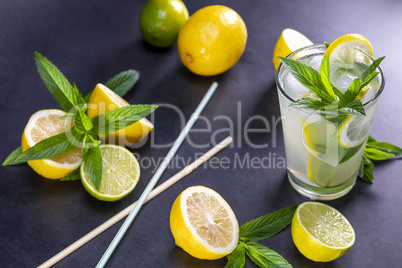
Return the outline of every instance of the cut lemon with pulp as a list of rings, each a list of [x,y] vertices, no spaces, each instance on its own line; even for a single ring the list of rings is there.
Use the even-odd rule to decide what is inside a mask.
[[[135,187],[138,182],[140,175],[140,167],[137,160],[132,153],[123,147],[115,145],[99,145],[102,157],[102,178],[99,190],[96,189],[89,176],[85,167],[85,163],[82,164],[80,170],[82,183],[84,187],[91,195],[100,200],[105,201],[116,201],[122,198],[131,192]]]
[[[170,217],[170,225],[176,244],[192,256],[202,259],[216,259],[221,258],[229,254],[236,248],[239,238],[239,228],[237,220],[232,210],[228,204],[218,193],[211,189],[201,186],[194,186],[186,189],[176,199],[172,207]]]
[[[299,32],[289,28],[285,28],[282,32],[277,42],[274,51],[273,58],[273,62],[275,69],[275,73],[281,62],[277,57],[286,57],[291,53],[296,50],[313,44],[308,38]]]
[[[355,241],[355,233],[353,228],[347,219],[337,210],[325,204],[317,202],[305,202],[299,205],[293,217],[292,224],[292,235],[295,245],[302,254],[309,259],[319,262],[328,262],[337,259],[349,250],[353,245]]]
[[[88,107],[87,114],[90,119],[115,109],[131,105],[122,98],[110,89],[102,84],[97,84],[95,88],[90,97]],[[114,132],[107,135],[100,135],[99,137],[104,141],[108,143],[113,143],[121,145],[128,145],[139,142],[145,138],[150,132],[154,127],[152,123],[145,118],[143,118],[135,123],[127,127]]]
[[[41,110],[33,114],[29,120],[24,130],[21,141],[22,151],[26,151],[42,140],[61,133],[71,128],[71,121],[60,119],[60,117],[66,114],[63,110],[51,109],[49,110]],[[28,165],[37,173],[44,177],[52,179],[61,179],[80,166],[82,160],[81,155],[81,147],[76,148],[64,154],[51,159],[47,159],[28,161]]]

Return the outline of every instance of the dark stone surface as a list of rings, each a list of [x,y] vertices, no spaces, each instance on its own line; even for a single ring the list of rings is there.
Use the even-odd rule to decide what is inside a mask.
[[[20,137],[31,114],[41,109],[60,107],[39,78],[33,58],[34,51],[38,51],[50,59],[85,94],[120,71],[132,68],[141,72],[140,81],[125,98],[131,103],[165,103],[177,106],[187,120],[213,80],[219,82],[218,90],[203,114],[211,123],[211,133],[194,132],[190,134],[191,141],[198,144],[207,144],[206,148],[195,148],[187,140],[176,155],[191,160],[230,134],[234,137],[234,145],[217,155],[218,160],[228,158],[231,164],[215,169],[211,163],[206,167],[201,167],[144,206],[109,261],[107,267],[223,267],[227,260],[206,261],[195,259],[176,246],[169,227],[169,216],[171,205],[180,192],[192,185],[202,185],[212,188],[221,194],[233,208],[240,224],[278,209],[305,201],[289,185],[283,165],[278,164],[284,156],[282,130],[273,123],[280,117],[272,61],[272,53],[277,39],[284,28],[289,27],[302,32],[314,42],[331,41],[344,34],[354,32],[363,34],[373,43],[376,57],[388,56],[382,65],[386,79],[386,85],[371,133],[378,139],[402,146],[402,133],[401,48],[402,3],[395,1],[259,1],[224,0],[220,1],[185,1],[190,14],[206,5],[223,4],[235,9],[243,18],[248,28],[249,37],[245,53],[237,64],[227,72],[215,77],[200,77],[189,72],[181,63],[175,46],[165,50],[154,49],[144,43],[141,37],[138,24],[139,12],[146,1],[100,1],[0,0],[0,113],[1,161],[20,144]],[[136,188],[129,196],[115,203],[107,203],[96,200],[85,191],[80,182],[62,182],[45,179],[36,174],[26,165],[0,167],[0,267],[33,267],[39,265],[138,199],[153,174],[154,165],[150,166],[146,159],[157,159],[166,155],[168,148],[152,148],[150,141],[142,147],[131,151],[138,154],[143,168],[140,180]],[[402,182],[402,161],[395,160],[376,165],[374,185],[369,185],[359,181],[350,194],[329,204],[340,210],[354,226],[357,237],[356,243],[348,253],[332,263],[324,264],[311,262],[299,253],[293,243],[289,228],[262,243],[280,253],[295,267],[399,267],[401,262]],[[120,222],[60,262],[54,267],[94,267],[120,227]],[[154,142],[158,144],[173,142],[182,128],[179,115],[170,109],[161,108],[155,112]],[[256,115],[266,117],[272,130],[268,133],[252,133],[248,140],[255,144],[268,144],[268,148],[252,148],[243,132],[247,120]],[[261,159],[269,156],[277,161],[266,168],[239,167],[239,161],[245,157]],[[160,183],[176,173],[183,165],[169,167],[161,179]],[[262,121],[254,120],[249,127],[264,128]],[[228,121],[217,117],[227,116],[233,120],[232,133]],[[207,128],[205,120],[197,123],[195,128]],[[246,267],[255,267],[251,261],[247,261]]]

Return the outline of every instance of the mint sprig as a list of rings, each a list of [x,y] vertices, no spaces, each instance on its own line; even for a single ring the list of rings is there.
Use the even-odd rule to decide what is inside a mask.
[[[402,149],[395,145],[388,143],[384,142],[380,142],[369,136],[363,156],[363,158],[359,172],[359,177],[366,182],[371,183],[373,182],[374,178],[372,170],[375,168],[373,161],[381,161],[391,159],[397,157],[402,156]]]
[[[46,58],[39,53],[35,51],[35,60],[39,74],[44,83],[63,109],[68,113],[60,118],[74,121],[72,128],[64,132],[41,141],[34,146],[23,152],[21,146],[12,152],[3,162],[3,166],[18,164],[33,160],[52,158],[63,154],[80,146],[83,159],[84,166],[90,178],[94,185],[98,190],[101,184],[102,174],[102,156],[99,148],[100,142],[96,135],[105,135],[123,128],[136,122],[153,112],[158,107],[154,105],[133,105],[116,109],[105,114],[89,119],[86,113],[87,103],[91,93],[84,98],[75,84],[71,84],[59,70]],[[139,73],[134,70],[127,70],[111,78],[106,84],[120,96],[124,95],[132,88],[139,78]],[[70,181],[79,179],[80,173],[79,168],[60,180],[65,181]]]
[[[246,254],[254,263],[260,267],[270,267],[287,268],[292,267],[281,255],[265,246],[258,243],[257,242],[274,236],[288,226],[292,221],[293,216],[297,208],[297,205],[285,208],[250,221],[240,226],[239,235],[239,244],[233,252],[227,256],[228,262],[224,268],[240,268],[245,266],[245,256]]]
[[[356,115],[365,116],[363,105],[360,100],[356,98],[364,87],[368,85],[379,73],[374,71],[385,57],[382,57],[376,60],[363,72],[362,79],[358,78],[354,79],[344,94],[332,84],[330,80],[330,69],[329,56],[328,54],[324,56],[320,66],[320,72],[305,64],[288,58],[278,57],[284,65],[295,78],[299,82],[320,99],[316,99],[309,97],[304,97],[294,102],[289,106],[302,109],[312,109],[326,111],[336,111],[340,114]]]
[[[73,87],[55,65],[54,65],[46,58],[36,51],[34,56],[38,72],[44,83],[54,97],[63,109],[68,112],[74,107],[85,102],[83,97],[76,87]]]

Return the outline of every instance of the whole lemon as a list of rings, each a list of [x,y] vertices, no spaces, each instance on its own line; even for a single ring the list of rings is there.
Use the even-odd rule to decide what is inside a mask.
[[[157,47],[168,47],[174,44],[177,40],[178,33],[183,25],[187,20],[189,16],[187,8],[181,0],[149,0],[143,8],[140,15],[140,21],[139,19],[140,28],[143,38],[150,44]]]
[[[245,50],[247,39],[247,29],[243,20],[237,12],[228,7],[220,5],[211,5],[203,8],[192,14],[180,31],[178,39],[178,49],[181,60],[186,67],[191,71],[199,75],[208,76],[216,75],[225,72],[237,62]]]

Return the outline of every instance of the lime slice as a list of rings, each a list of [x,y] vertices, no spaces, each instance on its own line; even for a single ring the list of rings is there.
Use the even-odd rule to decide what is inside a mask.
[[[295,245],[302,254],[309,259],[319,262],[328,262],[337,259],[349,250],[353,245],[355,241],[355,233],[353,228],[347,219],[337,210],[325,204],[317,202],[304,202],[298,206],[292,221],[292,235]]]
[[[366,139],[369,134],[370,130],[370,121],[366,120],[366,118],[358,115],[354,115],[348,117],[340,126],[338,132],[338,141],[341,146],[345,148],[352,148],[357,146],[363,143]]]
[[[100,200],[105,201],[116,201],[122,198],[131,192],[135,188],[140,176],[140,167],[137,160],[132,153],[123,147],[115,145],[101,145],[99,147],[102,155],[103,169],[102,179],[99,190],[96,189],[90,179],[85,167],[85,163],[83,162],[80,169],[82,183],[84,187],[91,195]]]

